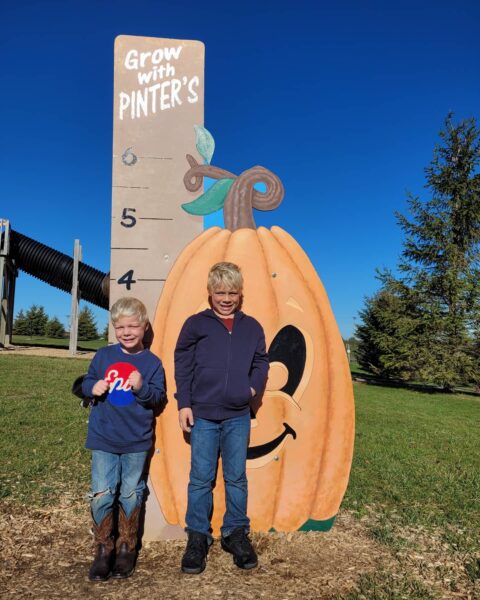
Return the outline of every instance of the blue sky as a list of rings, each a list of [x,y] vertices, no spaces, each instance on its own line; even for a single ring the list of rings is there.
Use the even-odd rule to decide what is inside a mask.
[[[109,268],[114,38],[120,34],[200,40],[206,44],[205,97],[205,125],[216,138],[215,164],[236,173],[259,163],[279,174],[287,191],[283,204],[273,213],[256,213],[257,225],[280,225],[296,238],[308,253],[328,292],[342,334],[349,337],[365,296],[376,291],[375,267],[395,267],[402,237],[393,212],[406,210],[406,190],[424,196],[424,168],[429,162],[443,122],[449,110],[459,119],[479,115],[480,4],[474,1],[444,2],[295,1],[184,2],[136,0],[22,1],[0,4],[0,86],[1,176],[0,217],[10,219],[13,229],[71,255],[75,237],[82,241],[84,261],[106,272]],[[70,296],[22,273],[17,281],[16,312],[37,302],[66,323],[70,308]],[[108,313],[93,306],[99,326],[105,325]]]

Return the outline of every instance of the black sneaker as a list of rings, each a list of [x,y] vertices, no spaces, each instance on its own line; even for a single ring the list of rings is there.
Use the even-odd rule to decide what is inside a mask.
[[[199,574],[205,569],[206,563],[206,558],[208,551],[208,540],[206,535],[198,532],[193,531],[188,533],[188,539],[186,549],[182,559],[181,568],[183,572],[190,574]]]
[[[255,568],[258,564],[258,559],[247,534],[243,528],[239,527],[234,530],[230,535],[221,538],[221,545],[224,550],[232,554],[234,563],[240,568],[245,569],[250,569]]]

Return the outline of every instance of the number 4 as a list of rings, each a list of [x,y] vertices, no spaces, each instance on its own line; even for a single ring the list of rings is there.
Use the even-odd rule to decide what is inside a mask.
[[[132,269],[128,271],[116,281],[120,284],[125,284],[128,291],[130,291],[132,283],[133,284],[137,282],[133,278],[133,276],[134,270]]]

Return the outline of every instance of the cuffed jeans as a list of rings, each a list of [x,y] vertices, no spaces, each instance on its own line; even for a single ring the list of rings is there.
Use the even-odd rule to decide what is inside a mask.
[[[242,527],[248,532],[250,523],[247,514],[248,485],[246,474],[246,461],[250,430],[250,414],[219,421],[208,420],[196,417],[191,432],[191,466],[188,490],[188,502],[186,518],[187,531],[195,531],[206,535],[211,539],[210,524],[213,502],[212,486],[215,479],[219,454],[221,455],[226,497],[226,509],[221,530],[222,536],[228,536],[235,528]]]
[[[145,478],[143,474],[147,452],[143,452],[119,454],[105,452],[98,450],[92,450],[91,490],[90,496],[92,516],[96,524],[100,524],[106,515],[112,511],[119,490],[118,501],[128,518],[135,508],[141,505],[146,485]]]

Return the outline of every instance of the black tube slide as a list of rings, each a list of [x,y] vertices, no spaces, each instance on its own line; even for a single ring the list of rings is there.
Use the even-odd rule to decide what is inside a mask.
[[[66,255],[11,229],[9,255],[15,261],[16,267],[37,278],[61,290],[71,293],[73,273],[73,259]],[[79,287],[81,299],[108,310],[109,306],[108,293],[108,274],[80,262],[79,267]]]

